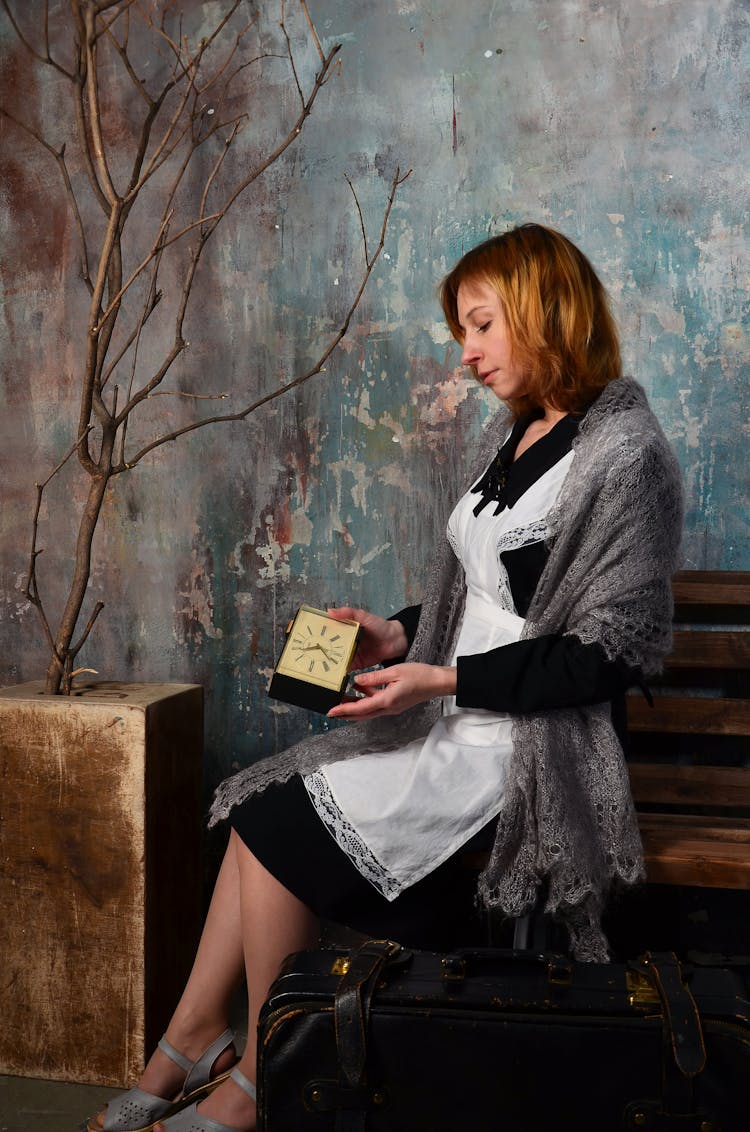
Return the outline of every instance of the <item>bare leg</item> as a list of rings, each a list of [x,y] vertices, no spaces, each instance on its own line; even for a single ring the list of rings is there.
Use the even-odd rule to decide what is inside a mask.
[[[240,877],[234,845],[231,838],[215,884],[211,902],[190,976],[165,1035],[173,1046],[191,1060],[195,1060],[227,1026],[230,1005],[233,995],[241,983],[244,969],[240,904]],[[180,1092],[185,1072],[157,1048],[150,1059],[139,1082],[139,1087],[157,1096],[172,1098]],[[216,1072],[223,1072],[232,1065],[234,1058],[230,1050],[220,1056],[216,1064]],[[103,1122],[103,1113],[99,1113],[98,1124]]]
[[[317,917],[266,870],[233,831],[230,841],[230,852],[233,847],[239,875],[239,904],[248,992],[248,1042],[238,1067],[252,1081],[256,1081],[257,1023],[260,1010],[271,984],[277,975],[282,962],[290,952],[314,946],[319,936],[319,922]],[[255,1105],[230,1078],[199,1104],[197,1112],[243,1132],[251,1132],[255,1127]]]

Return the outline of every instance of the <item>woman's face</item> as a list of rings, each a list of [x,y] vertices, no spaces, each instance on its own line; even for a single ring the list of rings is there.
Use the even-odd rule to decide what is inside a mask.
[[[487,282],[477,281],[465,281],[458,287],[457,300],[458,321],[464,332],[462,355],[462,364],[473,368],[479,381],[494,392],[499,398],[505,400],[523,395],[525,382],[521,367],[513,361],[511,344],[502,303],[496,292]]]

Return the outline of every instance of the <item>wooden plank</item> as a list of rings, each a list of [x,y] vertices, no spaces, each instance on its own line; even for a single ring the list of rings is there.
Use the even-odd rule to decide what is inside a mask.
[[[643,835],[654,835],[655,840],[662,837],[666,841],[671,841],[676,835],[687,841],[696,840],[704,841],[708,839],[723,843],[750,846],[750,819],[674,813],[639,813],[639,825]]]
[[[715,840],[708,836],[704,838],[689,829],[681,831],[676,827],[667,829],[645,828],[642,833],[648,881],[656,883],[705,887],[750,889],[750,847],[746,841]]]
[[[677,734],[682,733],[691,733],[750,736],[750,701],[717,697],[705,697],[672,695],[654,696],[654,708],[650,707],[644,697],[639,693],[627,696],[627,710],[628,728],[633,731]]]
[[[725,631],[697,630],[675,630],[674,635],[674,647],[667,660],[667,668],[672,669],[750,669],[750,630]]]
[[[737,605],[746,606],[750,605],[750,571],[680,571],[674,577],[672,585],[676,604],[717,605]]]
[[[628,766],[633,794],[636,802],[647,803],[706,805],[729,807],[750,807],[750,768],[736,767],[721,767],[630,762]]]

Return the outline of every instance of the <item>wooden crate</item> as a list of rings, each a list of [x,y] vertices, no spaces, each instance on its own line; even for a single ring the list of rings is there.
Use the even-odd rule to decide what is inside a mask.
[[[202,691],[199,685],[97,684],[80,687],[70,699],[42,695],[40,682],[0,690],[0,1015],[0,1073],[123,1086],[133,1083],[166,1024],[191,965],[201,924],[201,839]]]

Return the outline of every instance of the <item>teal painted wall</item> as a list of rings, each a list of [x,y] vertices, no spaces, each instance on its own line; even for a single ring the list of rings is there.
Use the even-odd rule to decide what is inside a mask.
[[[98,537],[91,597],[108,603],[80,660],[108,678],[201,681],[207,689],[206,785],[323,722],[267,700],[265,688],[287,618],[300,602],[357,602],[386,613],[420,597],[424,565],[491,401],[463,378],[434,294],[438,281],[463,249],[519,220],[534,219],[559,227],[588,253],[610,290],[622,333],[626,369],[642,381],[683,466],[688,496],[685,566],[750,569],[747,504],[749,251],[747,154],[750,58],[750,11],[746,0],[508,0],[497,2],[310,0],[323,46],[342,41],[341,68],[322,93],[299,142],[234,210],[202,270],[187,330],[192,346],[174,374],[177,386],[229,394],[227,403],[239,408],[312,362],[348,301],[361,264],[359,225],[343,172],[354,178],[371,233],[376,232],[395,165],[413,169],[394,206],[385,248],[347,338],[322,375],[239,424],[215,426],[162,449],[114,487]],[[37,678],[47,663],[34,612],[23,599],[35,481],[48,475],[74,437],[80,344],[76,334],[87,300],[77,276],[75,233],[50,156],[3,119],[2,316],[2,517],[0,529],[0,684]],[[62,82],[39,78],[3,20],[3,88],[13,110],[58,135]],[[41,519],[41,578],[51,609],[62,593],[79,489],[67,473],[52,484]],[[295,94],[271,59],[248,80],[249,138],[270,137],[295,113]],[[195,0],[185,6],[192,20],[211,19],[223,5]],[[303,75],[312,75],[315,54],[302,51],[303,23],[294,24]],[[153,409],[184,421],[189,407],[164,400]]]

